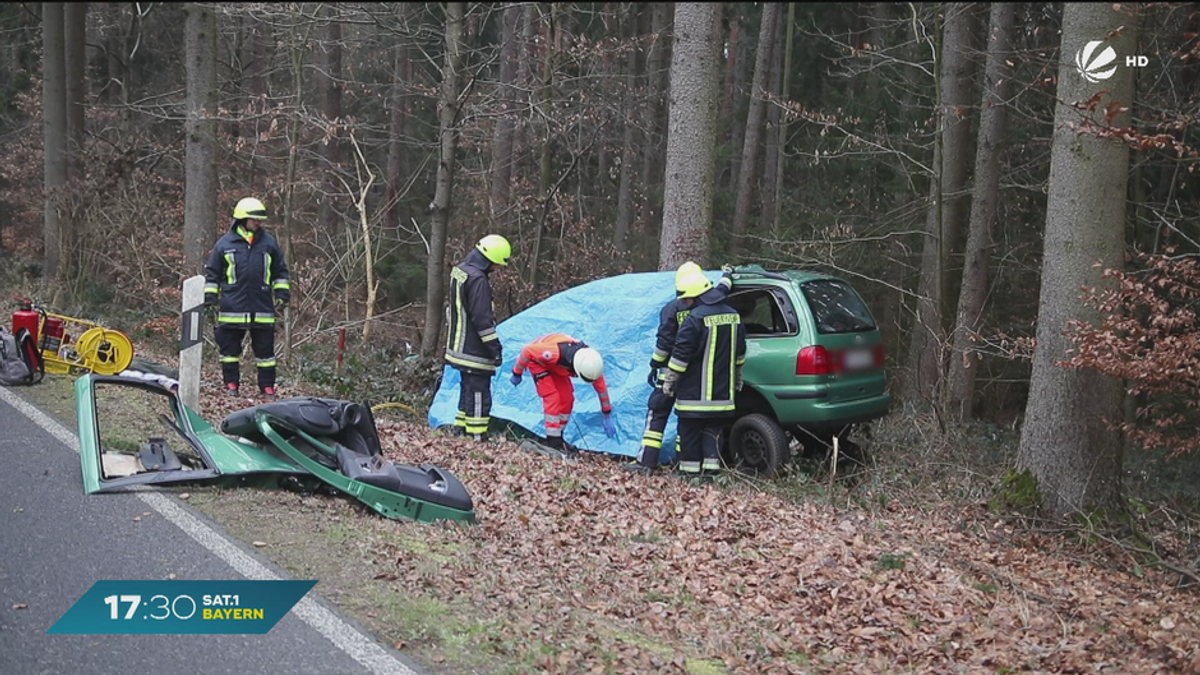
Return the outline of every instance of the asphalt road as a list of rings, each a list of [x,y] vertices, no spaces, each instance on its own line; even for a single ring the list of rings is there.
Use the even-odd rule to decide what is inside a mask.
[[[0,393],[0,590],[0,673],[7,675],[112,674],[126,675],[201,672],[206,675],[260,673],[347,675],[414,672],[325,610],[311,605],[305,619],[290,611],[267,635],[46,635],[46,631],[99,579],[207,579],[244,579],[218,552],[233,546],[282,578],[292,578],[238,542],[226,541],[215,547],[198,541],[134,493],[85,496],[83,492],[79,456],[74,450],[9,403],[11,390]],[[219,529],[197,512],[182,505],[203,531]],[[315,627],[332,625],[342,647]],[[321,592],[319,582],[309,597]]]

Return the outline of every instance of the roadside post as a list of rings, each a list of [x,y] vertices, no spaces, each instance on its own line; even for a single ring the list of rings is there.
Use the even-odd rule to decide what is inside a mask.
[[[183,404],[194,410],[199,410],[199,397],[201,374],[203,339],[202,340],[204,289],[204,276],[197,275],[184,280],[182,295],[182,321],[179,360],[179,395]]]

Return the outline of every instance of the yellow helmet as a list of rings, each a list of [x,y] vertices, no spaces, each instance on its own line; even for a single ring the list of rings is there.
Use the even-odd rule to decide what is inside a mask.
[[[697,264],[691,261],[687,261],[680,266],[676,273],[676,290],[677,294],[682,294],[683,290],[681,283],[689,274],[696,272],[702,273],[702,268]]]
[[[712,283],[702,271],[694,270],[684,274],[683,277],[677,280],[677,289],[681,298],[694,298],[698,297],[713,287]]]
[[[507,266],[512,251],[511,246],[507,239],[499,235],[487,235],[478,242],[476,248],[483,253],[488,260],[497,265]]]
[[[240,200],[235,207],[233,214],[233,219],[240,220],[250,218],[250,219],[267,220],[267,211],[265,206],[259,199],[248,197]]]

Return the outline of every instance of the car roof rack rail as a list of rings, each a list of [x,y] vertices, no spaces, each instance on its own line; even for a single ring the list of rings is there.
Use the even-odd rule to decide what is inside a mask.
[[[733,268],[732,274],[739,277],[747,277],[756,276],[784,281],[791,281],[789,277],[779,272],[766,270],[759,265],[740,265]]]

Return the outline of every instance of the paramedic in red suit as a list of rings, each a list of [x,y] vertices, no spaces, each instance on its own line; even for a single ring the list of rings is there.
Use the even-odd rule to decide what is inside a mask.
[[[611,439],[616,433],[606,381],[603,376],[604,363],[600,354],[580,340],[565,334],[550,334],[536,339],[523,348],[513,369],[513,374],[510,380],[514,386],[519,385],[526,370],[531,373],[543,404],[547,443],[551,448],[572,450],[564,443],[563,434],[574,406],[574,387],[571,377],[578,376],[585,381],[591,383],[599,396],[604,419],[605,432]]]

